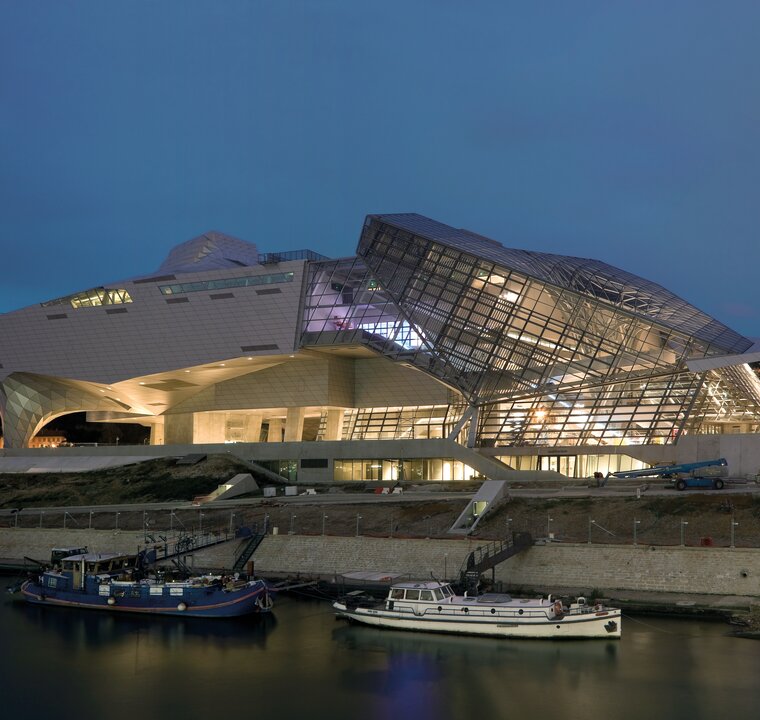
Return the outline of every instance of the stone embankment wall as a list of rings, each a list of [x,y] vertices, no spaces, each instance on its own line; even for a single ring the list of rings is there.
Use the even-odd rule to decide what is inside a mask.
[[[510,587],[544,591],[572,590],[608,592],[618,590],[748,596],[760,597],[760,549],[632,545],[622,546],[553,543],[533,547],[496,567],[495,578]],[[423,578],[455,579],[469,552],[484,543],[469,539],[444,540],[286,535],[265,537],[254,556],[256,574],[318,575],[328,577],[354,571],[395,572]],[[143,540],[143,532],[82,530],[0,529],[0,558],[48,558],[52,547],[87,545],[91,551],[113,551],[134,552]],[[245,541],[232,541],[200,551],[190,558],[189,564],[199,569],[230,568]]]
[[[613,591],[618,590],[749,596],[760,596],[760,549],[627,546],[611,546],[555,543],[531,548],[499,565],[496,569],[495,578],[510,587],[550,591],[562,589]],[[339,574],[350,571],[394,571],[426,578],[433,572],[437,578],[456,576],[467,554],[481,543],[459,540],[404,540],[375,538],[315,537],[295,536],[267,536],[255,554],[256,571],[264,575],[268,572],[286,572],[292,574]]]
[[[0,529],[0,558],[20,560],[26,557],[42,561],[49,560],[51,549],[55,547],[86,547],[92,552],[112,552],[135,553],[144,543],[144,534],[140,531],[90,530],[32,529]]]

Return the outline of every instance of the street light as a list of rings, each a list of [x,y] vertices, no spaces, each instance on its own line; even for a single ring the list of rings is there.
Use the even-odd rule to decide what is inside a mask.
[[[295,520],[297,516],[293,513],[291,516],[290,531],[290,535],[294,534],[294,526]]]
[[[358,537],[360,533],[360,521],[362,518],[361,514],[357,514],[356,519],[356,536]]]
[[[444,575],[443,580],[446,581],[447,575],[447,563],[448,553],[444,553]]]
[[[229,534],[232,535],[233,529],[233,520],[236,515],[235,511],[230,513],[229,530]]]
[[[115,517],[115,529],[118,530],[118,525],[120,512],[116,512]]]
[[[680,527],[681,543],[680,541],[681,546],[684,546],[684,528],[689,524],[688,521],[682,521],[684,520],[680,521]]]
[[[730,547],[735,549],[735,529],[739,523],[735,521],[733,513],[732,515],[731,522],[731,538]]]
[[[40,514],[39,527],[42,528],[42,523],[43,519],[44,511],[40,511]]]
[[[89,511],[89,520],[88,529],[92,530],[92,523],[93,511]]]
[[[199,509],[199,534],[202,534],[202,519],[204,514],[201,509],[200,511]]]
[[[589,519],[588,532],[588,544],[591,544],[592,541],[591,536],[592,531],[592,527],[595,523],[595,520],[591,519]]]
[[[512,519],[513,518],[507,517],[505,522],[506,526],[506,538],[509,539],[510,537],[511,523],[512,525]]]
[[[640,523],[641,521],[634,518],[633,523],[633,544],[637,546],[637,526],[641,524]]]
[[[551,517],[549,513],[547,513],[547,539],[548,541],[551,537],[551,530],[550,532],[551,523],[553,522],[553,518]]]
[[[327,515],[323,513],[322,516],[322,534],[324,537],[325,533],[325,530],[326,520],[328,516]]]

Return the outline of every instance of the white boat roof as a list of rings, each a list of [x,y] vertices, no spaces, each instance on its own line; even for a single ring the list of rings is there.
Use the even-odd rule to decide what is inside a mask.
[[[394,583],[391,587],[402,589],[427,589],[432,590],[450,585],[448,582],[440,581],[409,581],[407,582]]]
[[[106,561],[118,558],[127,558],[132,556],[122,553],[85,553],[83,554],[78,554],[65,557],[61,560],[72,561],[82,561],[91,562]]]

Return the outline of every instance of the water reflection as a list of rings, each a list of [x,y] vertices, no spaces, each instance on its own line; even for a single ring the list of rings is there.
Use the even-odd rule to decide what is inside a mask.
[[[191,618],[150,616],[123,613],[115,614],[104,612],[32,605],[21,601],[12,604],[12,610],[25,625],[27,632],[37,631],[45,635],[47,644],[56,640],[65,644],[68,649],[103,648],[125,642],[133,642],[137,636],[175,648],[186,642],[201,642],[225,648],[259,646],[265,648],[267,636],[276,627],[275,615],[257,615],[219,620]]]
[[[549,717],[575,718],[610,717],[620,720],[666,717],[671,720],[729,717],[733,720],[754,717],[760,696],[756,679],[760,671],[760,643],[725,637],[726,627],[704,623],[649,620],[644,624],[626,621],[622,641],[515,641],[387,631],[335,622],[329,603],[278,598],[273,617],[254,617],[222,621],[120,615],[9,603],[0,604],[0,687],[3,716],[39,717],[54,705],[64,714],[76,714],[78,718],[198,718],[239,712],[285,718],[305,716],[312,720],[457,720],[475,715],[496,718]]]

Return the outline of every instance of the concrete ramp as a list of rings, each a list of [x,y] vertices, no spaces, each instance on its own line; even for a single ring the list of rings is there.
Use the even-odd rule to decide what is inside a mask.
[[[497,480],[487,480],[481,486],[447,533],[466,535],[473,532],[484,515],[507,499],[508,495],[508,486],[505,481]]]
[[[221,499],[230,499],[245,494],[258,491],[259,487],[253,476],[249,473],[241,473],[236,475],[230,480],[225,483],[221,484],[211,493],[207,495],[194,498],[193,503],[197,505],[215,501]]]

